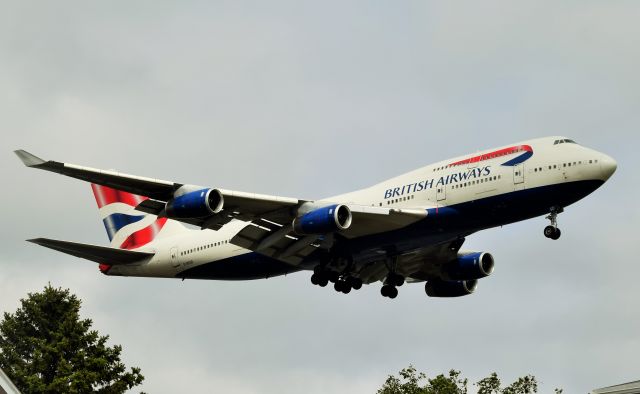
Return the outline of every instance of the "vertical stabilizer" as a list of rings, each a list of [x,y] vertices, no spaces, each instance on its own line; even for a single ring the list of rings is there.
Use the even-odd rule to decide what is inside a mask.
[[[96,184],[92,184],[92,189],[99,209],[99,213],[112,246],[124,249],[136,249],[153,242],[155,239],[178,233],[189,231],[180,223],[170,219],[162,218],[135,210],[136,205],[148,198]]]

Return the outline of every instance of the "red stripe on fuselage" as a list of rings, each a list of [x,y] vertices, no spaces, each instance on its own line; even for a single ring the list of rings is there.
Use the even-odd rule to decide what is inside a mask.
[[[135,249],[145,245],[152,241],[161,230],[166,222],[168,218],[159,218],[148,226],[131,234],[131,235],[127,237],[120,247],[122,249]]]
[[[502,149],[488,153],[476,156],[453,163],[450,164],[450,166],[454,166],[461,165],[483,161],[488,160],[499,157],[508,155],[519,152],[534,152],[530,145],[521,145],[519,146],[515,146]]]
[[[116,202],[120,202],[134,207],[148,198],[123,191],[104,186],[95,184],[91,184],[94,195],[99,208]]]

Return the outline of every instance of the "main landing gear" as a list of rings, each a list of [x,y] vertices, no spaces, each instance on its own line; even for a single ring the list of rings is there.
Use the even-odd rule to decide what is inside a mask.
[[[359,290],[363,284],[361,279],[352,276],[348,274],[341,274],[335,271],[329,270],[324,267],[319,265],[314,268],[314,272],[311,277],[312,284],[324,287],[330,282],[334,283],[334,290],[347,294],[352,290]]]
[[[384,284],[381,289],[381,295],[389,298],[393,299],[397,297],[398,293],[397,287],[403,286],[405,279],[403,276],[396,273],[390,272],[386,279]]]
[[[555,240],[559,239],[561,235],[561,231],[557,226],[557,215],[563,212],[563,208],[558,206],[551,207],[550,214],[545,218],[551,221],[551,225],[545,227],[544,232],[545,237]]]

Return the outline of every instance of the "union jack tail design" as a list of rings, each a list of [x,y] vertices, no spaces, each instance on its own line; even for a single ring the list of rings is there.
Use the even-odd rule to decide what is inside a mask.
[[[148,198],[92,183],[92,188],[99,210],[100,216],[103,222],[112,246],[124,249],[136,249],[153,242],[156,238],[181,232],[189,231],[181,223],[165,218],[159,218],[154,215],[143,213],[134,209],[138,204]]]

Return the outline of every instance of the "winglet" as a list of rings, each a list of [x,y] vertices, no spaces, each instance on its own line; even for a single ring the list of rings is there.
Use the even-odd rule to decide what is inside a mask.
[[[21,150],[15,150],[14,152],[27,167],[34,167],[45,163],[46,161],[24,150],[19,149]]]

